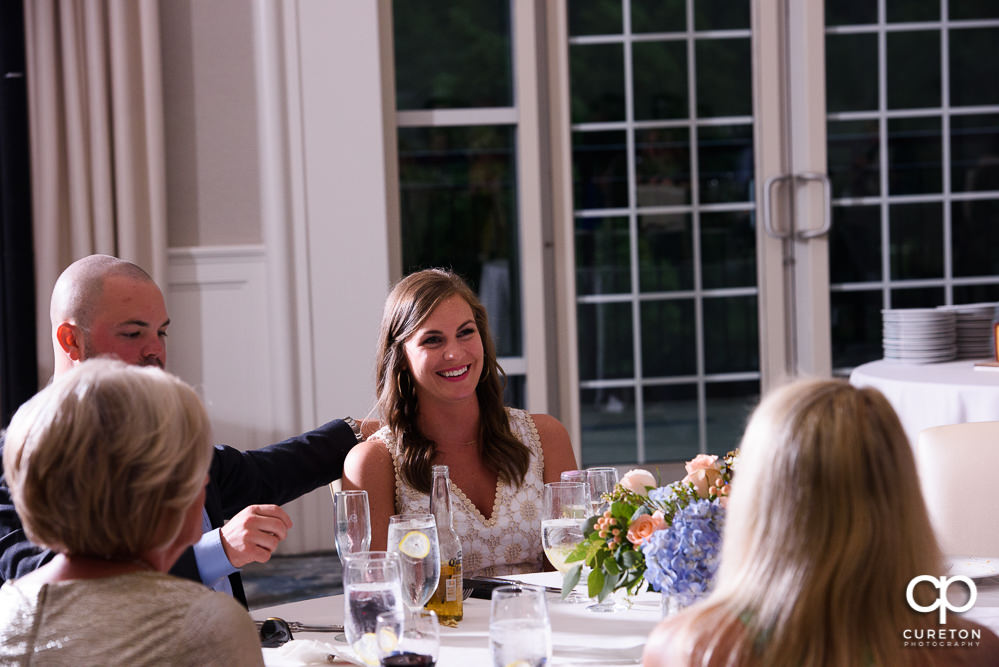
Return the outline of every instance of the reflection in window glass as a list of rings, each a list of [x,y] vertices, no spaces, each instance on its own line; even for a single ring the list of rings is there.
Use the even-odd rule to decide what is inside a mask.
[[[577,217],[575,223],[576,290],[579,295],[625,293],[631,290],[629,263],[630,250],[628,222],[627,218],[603,218]]]
[[[625,111],[624,52],[621,44],[571,44],[570,49],[570,72],[571,114],[573,123],[606,122],[621,121],[625,120]]]
[[[943,278],[943,227],[942,206],[938,203],[922,203],[920,204],[897,204],[890,206],[889,213],[890,229],[890,256],[891,278],[895,280]]]
[[[750,7],[751,3],[747,0],[697,0],[694,4],[695,27],[696,31],[721,30],[748,30],[750,26]]]
[[[685,290],[692,289],[694,284],[693,249],[693,238],[689,214],[678,213],[642,214],[638,220],[639,234],[639,279],[641,292],[651,292]]]
[[[858,121],[828,121],[827,126],[827,149],[828,171],[832,184],[833,198],[876,196],[880,193],[879,170],[879,141],[878,120],[873,119]]]
[[[938,193],[942,192],[942,150],[941,119],[937,117],[920,118],[896,118],[888,120],[889,182],[889,195]]]
[[[752,213],[744,211],[720,213],[704,213],[701,217],[701,262],[702,284],[705,289],[736,287],[752,287],[756,285],[756,273],[755,230]]]
[[[642,352],[642,372],[644,378],[664,377],[674,375],[686,375],[696,373],[696,338],[693,300],[657,300],[641,302]]]
[[[886,8],[887,22],[892,23],[905,22],[936,21],[940,20],[940,3],[923,0],[886,0]],[[956,2],[959,4],[961,0]]]
[[[999,190],[999,115],[955,115],[950,118],[951,148],[952,190],[956,192]]]
[[[877,34],[828,34],[825,41],[826,55],[826,95],[827,111],[832,112],[874,110],[878,108],[877,49]],[[826,2],[827,12],[830,6],[838,3]],[[866,4],[875,5],[865,0],[861,0]]]
[[[953,295],[955,304],[969,304],[989,302],[999,302],[999,284],[990,284],[988,285],[958,285],[954,287]]]
[[[915,288],[895,289],[891,290],[891,296],[892,308],[929,308],[944,304],[944,292],[943,287],[933,287],[929,288]]]
[[[833,222],[829,235],[829,254],[830,282],[835,283],[872,281],[881,280],[881,239],[880,206],[834,206],[833,211]]]
[[[598,465],[634,462],[637,458],[636,437],[635,391],[633,387],[614,388],[584,389],[580,390],[582,455],[581,465],[585,467]]]
[[[720,456],[738,447],[750,415],[760,400],[760,385],[758,381],[745,381],[741,382],[711,382],[706,384],[707,412],[707,450]]]
[[[902,32],[888,32],[887,37],[887,103],[889,109],[937,107],[941,106],[940,39],[939,31],[904,31]]]
[[[577,320],[579,357],[579,373],[581,381],[630,378],[634,375],[632,308],[631,302],[616,302],[614,303],[582,303],[577,306]]]
[[[704,322],[705,372],[710,373],[718,373],[748,371],[755,371],[759,369],[759,339],[757,299],[756,295],[714,298],[703,299]]]
[[[631,0],[631,25],[633,33],[674,32],[681,32],[686,30],[686,0]]]
[[[477,293],[489,312],[490,323],[500,357],[521,355],[520,295],[515,184],[515,133],[512,127],[478,126],[442,128],[400,128],[398,134],[403,260],[405,273],[436,266],[450,267],[463,276]]]
[[[645,442],[646,461],[671,461],[688,460],[697,455],[699,448],[697,387],[693,384],[648,386],[643,389]]]
[[[754,165],[752,125],[708,126],[699,129],[698,146],[700,195],[702,203],[749,201],[753,199],[753,183]]]
[[[620,34],[623,28],[621,0],[567,0],[567,12],[569,36],[578,36]]]
[[[667,119],[685,118],[689,116],[688,99],[686,41],[637,42],[632,45],[634,81],[634,115],[636,120]],[[670,81],[672,85],[664,86],[663,81]]]
[[[397,110],[512,106],[513,97],[509,4],[504,2],[482,2],[478,0],[412,1],[405,0],[393,2],[395,67]]]
[[[690,184],[690,153],[689,130],[685,128],[656,128],[645,130],[635,130],[635,147],[636,197],[638,207],[683,205],[691,203]]]
[[[695,41],[697,79],[696,83],[697,97],[697,113],[700,118],[724,116],[750,115],[752,111],[751,70],[751,51],[749,38],[734,38],[730,39],[699,39]]]
[[[982,19],[999,18],[999,4],[992,0],[962,0],[959,2],[952,0],[949,4],[949,15],[952,20],[961,20]]]
[[[573,132],[573,159],[574,203],[576,210],[624,207],[628,205],[627,157],[625,132],[619,131],[609,132]]]
[[[881,311],[884,307],[881,290],[875,291],[853,291],[845,292],[835,291],[830,294],[830,312],[832,332],[832,364],[834,368],[849,368],[883,357],[882,338],[882,318]]]
[[[950,102],[952,106],[999,105],[999,79],[996,75],[996,64],[999,60],[999,28],[978,28],[974,29],[953,29],[950,34]],[[999,3],[993,3],[994,7],[999,7]],[[951,6],[959,3],[951,2]]]
[[[979,201],[960,201],[952,202],[952,259],[954,275],[963,277],[999,275],[999,254],[996,250],[999,246],[999,227],[996,223],[999,218],[999,200],[981,200]]]
[[[830,26],[869,24],[877,23],[877,3],[869,0],[837,0],[824,3],[825,15],[825,25]]]

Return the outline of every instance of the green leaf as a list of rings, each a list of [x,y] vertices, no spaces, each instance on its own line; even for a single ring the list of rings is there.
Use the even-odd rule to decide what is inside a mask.
[[[603,583],[603,587],[598,594],[598,601],[602,601],[618,587],[618,577],[606,577]]]
[[[640,560],[638,550],[624,550],[621,556],[621,563],[625,568],[630,569],[636,566]]]
[[[563,580],[561,596],[562,600],[566,599],[573,589],[579,582],[582,570],[582,565],[576,565],[568,570],[564,575]]]
[[[589,575],[587,581],[587,587],[588,597],[597,597],[603,589],[605,584],[605,577],[603,572],[598,568],[594,568]]]
[[[620,575],[622,570],[614,559],[608,557],[603,564],[603,568],[608,574],[616,576]]]

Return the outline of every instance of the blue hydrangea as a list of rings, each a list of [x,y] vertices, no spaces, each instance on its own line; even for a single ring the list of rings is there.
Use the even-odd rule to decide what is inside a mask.
[[[665,486],[650,490],[648,494],[648,499],[657,506],[662,506],[676,499],[677,495],[677,489],[681,485],[681,481],[675,481]]]
[[[686,594],[698,597],[711,589],[720,558],[721,535],[725,512],[717,500],[711,501],[702,499],[693,502],[676,512],[670,527],[654,532],[642,546],[646,564],[645,578],[655,591],[665,591],[671,594]]]

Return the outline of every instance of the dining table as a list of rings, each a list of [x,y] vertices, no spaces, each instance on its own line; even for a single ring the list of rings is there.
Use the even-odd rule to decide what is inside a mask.
[[[564,603],[553,593],[547,594],[553,649],[550,665],[588,667],[640,664],[643,650],[649,634],[661,619],[661,594],[649,591],[637,594],[625,605],[613,612],[596,612],[588,610],[589,603]],[[489,636],[490,601],[483,599],[469,598],[464,602],[463,619],[455,628],[441,627],[438,667],[476,667],[490,665]],[[280,648],[263,648],[265,664],[269,667],[288,667],[310,664],[364,664],[351,661],[352,654],[341,632],[296,632],[294,641]],[[344,595],[331,595],[250,610],[250,615],[258,622],[273,617],[310,625],[342,625],[344,617]],[[977,598],[973,607],[962,614],[964,618],[980,624],[999,634],[999,562],[994,575],[974,578]],[[562,576],[555,571],[511,576],[512,583],[519,582],[540,586],[559,587]],[[951,593],[953,605],[960,606],[963,602],[959,585],[955,584],[956,594]],[[305,645],[308,650],[288,651],[295,644]]]
[[[626,603],[621,602],[616,611],[600,612],[588,610],[592,601],[577,603],[562,602],[558,593],[546,593],[553,649],[550,665],[592,667],[640,664],[647,637],[662,617],[660,593],[650,591],[636,594]],[[490,600],[471,597],[464,601],[463,618],[455,628],[440,626],[440,650],[437,667],[475,667],[490,665],[489,632]],[[259,621],[274,617],[310,625],[342,625],[344,617],[344,595],[331,595],[251,610],[250,615]],[[334,654],[349,658],[349,650],[341,633],[331,632],[295,632],[294,640],[310,640],[335,650]],[[562,585],[559,572],[543,572],[510,576],[511,582],[558,588]],[[292,652],[279,649],[264,649],[265,664],[271,667],[305,664],[294,657]],[[346,660],[332,664],[353,664]]]
[[[930,364],[916,364],[887,360],[869,362],[855,368],[850,375],[850,384],[859,387],[871,386],[881,391],[895,410],[911,443],[917,442],[920,431],[931,427],[970,422],[999,421],[999,367],[976,366],[976,360],[966,360]]]

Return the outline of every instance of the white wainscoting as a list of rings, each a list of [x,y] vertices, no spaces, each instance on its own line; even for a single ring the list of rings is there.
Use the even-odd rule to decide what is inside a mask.
[[[288,389],[293,353],[288,351],[285,368],[276,367],[282,355],[271,352],[272,329],[270,295],[266,250],[260,245],[170,248],[166,297],[171,320],[168,343],[168,368],[199,391],[212,421],[214,442],[227,444],[243,450],[259,448],[295,434],[276,431],[275,424],[297,423],[297,414],[276,414],[282,405],[294,404],[275,394]],[[331,502],[328,489],[322,488],[285,506],[295,525],[278,551],[285,554],[329,549],[333,546]],[[316,426],[308,423],[301,430]]]

